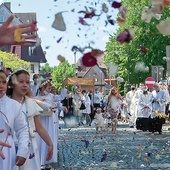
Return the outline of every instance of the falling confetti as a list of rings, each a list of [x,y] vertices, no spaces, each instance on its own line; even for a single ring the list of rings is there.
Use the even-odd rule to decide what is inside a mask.
[[[62,63],[63,62],[65,62],[65,58],[63,56],[59,55],[58,55],[57,59]]]
[[[161,34],[166,35],[170,35],[170,28],[169,30],[170,24],[170,19],[166,19],[168,20],[164,20],[160,22],[160,23],[156,25],[156,27]]]
[[[55,15],[55,19],[52,25],[52,27],[56,29],[57,30],[62,31],[66,31],[66,26],[61,12],[60,12]]]
[[[23,30],[23,28],[17,28],[14,33],[14,40],[17,42],[21,42],[21,37]]]
[[[92,52],[87,52],[89,53],[84,54],[81,60],[83,66],[88,67],[92,67],[97,64],[97,60],[96,59],[91,53]]]
[[[132,39],[133,41],[134,35],[134,34],[133,30],[129,29],[126,29],[120,33],[117,38],[117,41],[121,43],[122,45],[124,42],[129,43]]]

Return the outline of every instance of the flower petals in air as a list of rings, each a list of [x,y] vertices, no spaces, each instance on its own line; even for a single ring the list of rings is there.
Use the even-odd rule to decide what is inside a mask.
[[[104,51],[102,51],[98,49],[92,49],[91,54],[93,56],[99,56],[104,53],[102,52]]]
[[[60,37],[57,41],[57,43],[61,43],[59,42],[61,41],[63,37]]]
[[[134,38],[133,33],[133,31],[129,29],[126,29],[120,33],[117,38],[117,41],[121,43],[127,42],[128,43]]]
[[[147,48],[144,46],[140,46],[139,48],[142,53],[147,53]]]
[[[82,58],[81,59],[82,65],[88,67],[92,67],[97,64],[97,60],[96,59],[91,53],[92,52],[87,52],[89,53],[84,54]]]
[[[170,26],[170,19],[166,19],[168,20],[164,20],[160,22],[160,23],[156,25],[156,27],[161,34],[166,35],[170,35],[170,28],[169,30]]]
[[[57,59],[61,62],[65,62],[65,58],[63,56],[59,55],[58,55]]]
[[[88,25],[86,21],[83,19],[85,18],[79,17],[79,23],[83,25]]]
[[[103,12],[107,13],[108,12],[108,8],[106,4],[104,3],[103,2],[102,7]]]
[[[121,26],[125,24],[125,20],[119,17],[117,19],[117,24],[118,22],[119,26]]]
[[[37,21],[34,20],[32,23],[31,28],[32,31],[36,31],[37,28],[36,27]]]
[[[122,4],[123,3],[115,1],[112,3],[112,7],[115,8],[120,8]]]
[[[61,12],[60,12],[56,14],[55,15],[55,19],[52,25],[52,27],[56,29],[57,30],[61,31],[65,31],[66,30],[66,26]]]
[[[164,4],[165,6],[169,6],[170,4],[170,0],[164,0]]]

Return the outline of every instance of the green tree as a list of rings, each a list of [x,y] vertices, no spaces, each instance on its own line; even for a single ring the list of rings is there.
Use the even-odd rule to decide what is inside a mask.
[[[147,23],[142,20],[141,19],[142,10],[144,6],[151,6],[150,1],[146,0],[138,1],[134,0],[128,1],[130,0],[122,0],[122,4],[128,8],[127,16],[125,24],[119,28],[115,34],[111,35],[109,41],[106,45],[106,50],[105,63],[113,62],[119,65],[118,75],[124,78],[125,83],[136,84],[144,81],[147,76],[151,76],[151,65],[162,65],[166,69],[166,63],[163,57],[166,56],[166,47],[170,41],[170,37],[160,34],[156,27],[156,25],[161,21],[154,18],[152,18],[150,23]],[[134,39],[129,43],[125,43],[121,44],[116,41],[117,36],[125,29],[132,29],[134,32]],[[140,61],[145,62],[145,65],[149,67],[149,72],[142,71],[138,72],[135,72],[135,64]],[[167,6],[163,12],[161,20],[168,18],[170,10]],[[145,46],[148,50],[146,54],[142,53],[139,49],[140,46]]]
[[[27,62],[18,58],[18,56],[13,54],[14,53],[9,53],[0,51],[0,59],[3,63],[3,66],[6,68],[12,68],[10,69],[14,70],[18,68],[22,68],[29,69],[30,63],[31,62]]]
[[[53,85],[59,88],[61,88],[63,80],[67,77],[74,77],[74,66],[72,63],[71,65],[67,62],[62,62],[64,63],[60,63],[59,65],[54,67],[52,73]]]
[[[45,65],[41,66],[41,70],[43,70],[45,74],[48,73],[52,73],[53,71],[53,67],[50,66],[49,63],[45,63]]]

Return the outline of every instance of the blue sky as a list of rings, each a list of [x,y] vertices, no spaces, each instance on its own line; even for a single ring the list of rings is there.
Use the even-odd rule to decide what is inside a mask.
[[[94,48],[105,50],[105,44],[108,40],[109,34],[113,34],[118,27],[117,24],[113,25],[109,23],[105,27],[106,15],[112,15],[111,19],[116,19],[117,10],[113,9],[108,5],[109,9],[109,13],[102,13],[99,18],[96,16],[91,19],[85,19],[89,26],[84,26],[78,23],[78,18],[85,15],[82,13],[77,13],[80,11],[84,11],[86,7],[92,7],[97,10],[96,14],[101,14],[101,7],[102,3],[108,4],[109,0],[89,0],[90,2],[83,0],[30,0],[26,1],[20,0],[4,0],[1,2],[11,2],[11,11],[14,13],[19,13],[36,12],[37,16],[38,36],[42,39],[42,47],[45,52],[46,50],[46,58],[50,66],[55,66],[59,64],[59,61],[57,60],[57,56],[60,55],[64,56],[69,63],[74,63],[74,55],[71,49],[74,45],[82,48],[90,44]],[[55,14],[63,11],[63,15],[66,26],[66,31],[60,31],[55,29],[51,27],[54,20]],[[79,51],[76,55],[76,60],[78,60],[82,55]],[[62,37],[61,43],[57,43],[57,40]],[[47,50],[46,47],[50,47]]]

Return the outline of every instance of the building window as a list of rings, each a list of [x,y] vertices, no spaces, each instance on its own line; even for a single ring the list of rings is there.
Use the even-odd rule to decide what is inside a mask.
[[[16,46],[12,46],[12,53],[15,54],[16,48]]]
[[[31,64],[31,73],[35,73],[35,69],[34,64]]]
[[[33,54],[35,47],[34,46],[32,47],[28,47],[28,55],[31,56]]]
[[[4,21],[4,15],[0,15],[0,23],[3,23]]]

